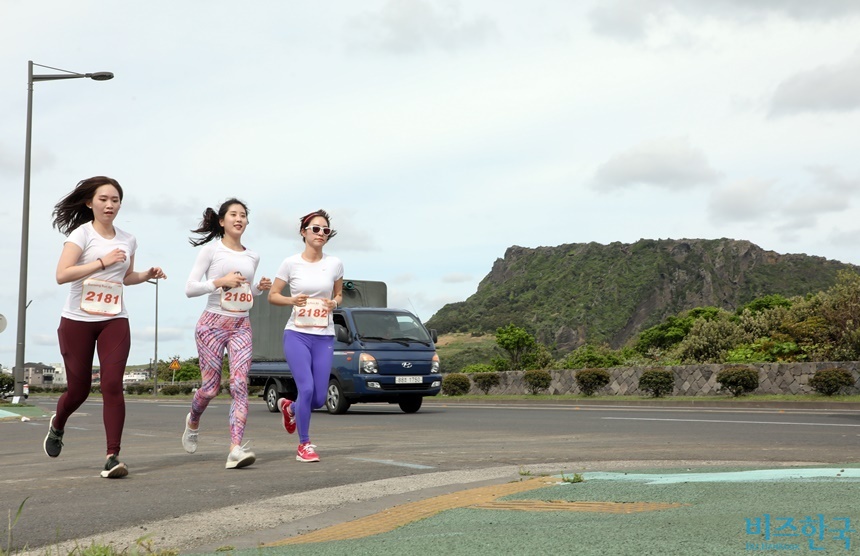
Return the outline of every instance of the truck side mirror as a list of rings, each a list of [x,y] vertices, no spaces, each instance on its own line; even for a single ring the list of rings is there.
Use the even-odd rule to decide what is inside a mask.
[[[343,343],[351,343],[350,335],[346,327],[340,324],[336,324],[334,325],[336,341]]]
[[[438,338],[437,331],[436,329],[430,329],[430,335],[432,340],[434,344],[438,342]]]

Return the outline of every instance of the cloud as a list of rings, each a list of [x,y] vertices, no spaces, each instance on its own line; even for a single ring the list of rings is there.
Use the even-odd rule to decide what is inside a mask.
[[[766,17],[776,15],[800,21],[826,21],[846,15],[860,13],[860,4],[854,0],[713,0],[616,0],[612,2],[596,2],[587,14],[592,30],[596,33],[617,39],[630,41],[643,40],[647,37],[649,28],[664,22],[674,14],[692,18],[710,17],[738,22],[758,21]]]
[[[772,180],[762,180],[748,179],[726,185],[714,191],[711,196],[708,208],[712,220],[716,222],[744,222],[767,218],[773,207],[773,203],[779,199],[774,193],[776,182]]]
[[[858,237],[860,237],[860,228],[856,228],[854,229],[844,230],[840,229],[836,229],[832,231],[829,237],[829,241],[834,245],[852,247],[856,247]]]
[[[653,11],[658,12],[662,9],[659,2],[646,2],[621,0],[611,3],[602,3],[590,10],[588,16],[593,31],[599,34],[622,40],[643,40],[646,36],[646,24]]]
[[[0,143],[0,175],[18,176],[23,172],[23,157],[19,156],[17,152],[13,153],[13,150]]]
[[[711,168],[703,152],[690,144],[689,140],[682,138],[667,138],[644,143],[613,156],[599,167],[595,175],[593,185],[599,189],[617,189],[641,184],[645,184],[672,190],[680,190],[713,182],[719,178],[720,174]]]
[[[189,333],[189,329],[181,328],[158,327],[158,339],[159,343],[174,340],[185,340]],[[132,332],[132,336],[136,342],[150,342],[155,340],[155,329],[153,325],[152,327],[147,327],[135,328]]]
[[[815,227],[819,216],[845,211],[850,208],[852,198],[860,188],[860,181],[846,178],[833,168],[820,166],[806,168],[811,177],[810,182],[793,187],[779,184],[776,180],[750,179],[738,181],[725,185],[713,191],[710,198],[708,209],[711,219],[716,222],[773,222],[775,230],[786,231]]]
[[[447,274],[442,277],[442,283],[459,283],[470,282],[474,279],[471,275],[463,273],[458,273],[456,272]]]
[[[446,7],[422,0],[390,0],[376,13],[367,12],[350,20],[347,25],[350,45],[401,54],[406,54],[433,49],[452,51],[478,46],[494,39],[499,33],[493,20],[483,16],[464,22],[459,9],[459,3],[451,2]]]
[[[768,116],[773,118],[807,112],[847,112],[860,108],[860,50],[847,60],[839,64],[824,66],[798,73],[782,81],[777,87],[771,100]]]

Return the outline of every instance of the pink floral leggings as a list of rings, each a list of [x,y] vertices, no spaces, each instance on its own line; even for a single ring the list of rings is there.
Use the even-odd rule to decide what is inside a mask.
[[[252,352],[252,333],[248,317],[233,317],[207,312],[200,317],[196,327],[196,337],[202,381],[202,385],[196,392],[192,402],[190,422],[198,425],[201,416],[212,399],[219,393],[221,385],[222,361],[225,349],[228,353],[230,377],[230,391],[232,399],[229,421],[232,444],[241,444],[247,419],[248,407],[248,375]]]

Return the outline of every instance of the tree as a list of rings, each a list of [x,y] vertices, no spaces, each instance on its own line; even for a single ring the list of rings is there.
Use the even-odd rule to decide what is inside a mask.
[[[496,344],[505,351],[511,359],[511,369],[520,369],[523,355],[536,347],[536,341],[534,337],[527,332],[524,328],[518,327],[512,323],[505,327],[498,328],[496,332]]]

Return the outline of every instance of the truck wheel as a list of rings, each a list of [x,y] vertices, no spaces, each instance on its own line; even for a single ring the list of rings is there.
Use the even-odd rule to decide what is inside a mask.
[[[326,402],[326,408],[330,414],[343,414],[347,412],[350,406],[350,402],[345,397],[338,381],[331,378],[328,388]]]
[[[398,402],[400,407],[403,412],[408,413],[413,413],[417,412],[420,408],[423,401],[423,397],[419,396],[412,397],[401,397]]]
[[[266,387],[264,398],[265,398],[266,405],[269,411],[275,413],[279,412],[278,403],[280,396],[278,392],[276,383],[271,381]]]

